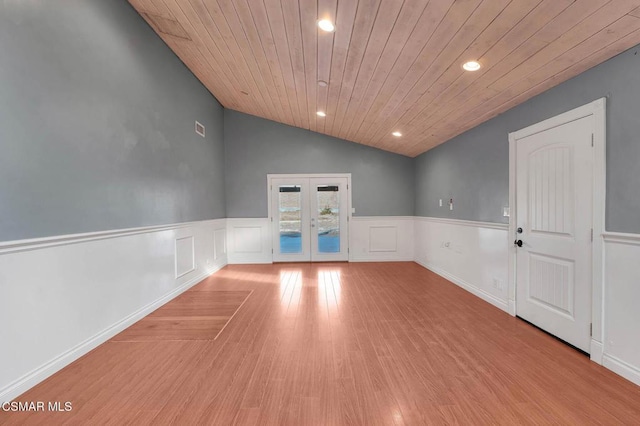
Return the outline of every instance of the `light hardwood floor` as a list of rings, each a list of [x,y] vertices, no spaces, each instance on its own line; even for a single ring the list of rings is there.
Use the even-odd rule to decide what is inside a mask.
[[[181,341],[173,328],[166,338],[123,340],[128,331],[101,346],[17,399],[21,401],[71,401],[74,409],[68,413],[0,414],[0,423],[53,424],[202,424],[381,425],[404,424],[640,424],[640,388],[590,361],[585,356],[531,326],[499,310],[414,263],[230,265],[162,308],[166,312],[188,312],[201,301],[226,296],[224,318],[245,301],[215,340],[213,332],[194,333],[192,328]],[[200,326],[220,329],[219,321]],[[219,317],[206,306],[208,316]]]

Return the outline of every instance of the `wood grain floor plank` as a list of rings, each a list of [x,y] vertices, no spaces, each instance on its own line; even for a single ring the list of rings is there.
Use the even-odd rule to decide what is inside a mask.
[[[72,401],[72,412],[0,413],[0,424],[133,424],[293,425],[586,424],[638,424],[640,420],[640,388],[590,361],[587,357],[522,321],[512,317],[414,263],[230,265],[140,321],[171,322],[172,315],[197,321],[207,316],[234,317],[216,340],[193,340],[109,341],[21,396],[17,401]],[[187,336],[191,331],[174,329],[170,332]]]
[[[185,292],[168,304],[158,309],[119,334],[112,339],[113,342],[154,341],[181,340],[214,340],[223,329],[249,296],[252,291],[218,291],[204,292]]]

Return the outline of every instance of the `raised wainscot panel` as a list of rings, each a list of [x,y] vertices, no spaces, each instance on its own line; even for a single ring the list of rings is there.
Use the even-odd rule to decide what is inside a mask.
[[[236,253],[262,253],[262,231],[260,227],[234,227],[234,245]]]
[[[175,248],[176,279],[177,278],[181,277],[195,270],[195,259],[194,236],[188,236],[176,239]]]
[[[397,252],[397,240],[398,232],[396,226],[371,226],[369,229],[369,252]]]

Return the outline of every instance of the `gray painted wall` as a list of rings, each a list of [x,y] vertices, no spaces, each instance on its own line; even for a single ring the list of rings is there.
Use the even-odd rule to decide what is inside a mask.
[[[508,204],[508,134],[601,97],[608,96],[607,185],[607,230],[640,233],[640,119],[640,58],[634,48],[426,153],[415,160],[232,111],[226,112],[125,1],[73,0],[65,2],[0,2],[0,241],[227,217],[266,217],[266,173],[352,172],[353,198],[358,216],[409,215],[432,216],[505,223],[501,209]],[[207,125],[207,139],[195,135],[192,127],[195,119]],[[454,212],[447,210],[447,199],[454,198]],[[438,207],[440,197],[445,206]]]
[[[63,2],[23,1],[0,2],[0,195],[0,241],[189,221],[224,217],[224,178],[223,109],[126,1],[71,0]],[[195,119],[207,126],[206,140],[194,133]]]
[[[610,231],[640,233],[640,57],[636,47],[536,97],[418,157],[416,161],[416,214],[420,216],[447,217],[461,219],[507,223],[507,218],[502,217],[502,207],[508,205],[508,133],[515,131],[606,96],[607,100],[607,180],[606,229]],[[450,212],[447,207],[438,207],[437,201],[439,197],[454,198],[454,211]]]
[[[502,208],[508,205],[508,160],[509,162],[507,132],[500,123],[485,123],[477,128],[439,146],[416,158],[416,216],[442,217],[489,222],[508,222],[508,218],[502,218]],[[450,212],[448,201],[453,198],[454,210]],[[439,199],[443,199],[443,206],[439,207]]]
[[[278,123],[230,110],[225,110],[224,135],[225,144],[227,216],[232,218],[253,217],[267,217],[267,205],[266,176],[270,173],[352,173],[352,197],[357,216],[401,216],[414,214],[414,159]]]

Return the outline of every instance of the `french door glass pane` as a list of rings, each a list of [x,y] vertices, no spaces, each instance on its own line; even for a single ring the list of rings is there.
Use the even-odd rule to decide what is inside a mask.
[[[302,229],[302,206],[301,187],[297,185],[281,185],[279,188],[279,220],[280,242],[280,253],[287,254],[298,254],[303,252],[302,247],[302,237],[301,233]]]
[[[318,208],[317,217],[318,243],[318,253],[340,253],[340,223],[339,186],[327,185],[319,185],[317,188],[317,204]]]

